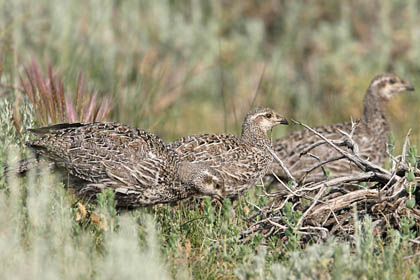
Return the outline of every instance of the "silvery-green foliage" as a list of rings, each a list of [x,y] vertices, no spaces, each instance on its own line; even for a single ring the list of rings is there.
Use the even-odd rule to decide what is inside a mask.
[[[119,230],[116,232],[107,232],[105,240],[106,252],[104,257],[98,260],[98,279],[170,279],[169,273],[163,264],[161,260],[158,243],[156,237],[156,232],[154,224],[150,217],[145,218],[146,232],[147,232],[146,239],[147,248],[142,248],[139,244],[139,227],[133,216],[127,214],[121,216],[119,222]]]
[[[0,189],[0,250],[0,269],[3,279],[113,279],[117,278],[128,279],[169,279],[168,273],[161,259],[153,221],[150,219],[146,220],[146,238],[145,246],[140,246],[139,229],[136,216],[129,213],[122,215],[118,222],[111,230],[107,227],[90,230],[81,230],[75,219],[75,212],[68,192],[58,178],[44,170],[37,171],[31,170],[25,179],[18,179],[12,174],[8,175],[6,187]],[[10,149],[9,157],[15,161],[19,159],[17,149]],[[97,214],[101,217],[110,218],[109,213],[102,213],[102,207]],[[104,239],[100,243],[104,251],[98,250],[98,237]]]

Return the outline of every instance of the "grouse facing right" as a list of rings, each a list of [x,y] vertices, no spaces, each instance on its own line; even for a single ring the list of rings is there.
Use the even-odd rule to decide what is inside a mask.
[[[245,190],[253,186],[260,178],[266,174],[273,161],[273,157],[270,151],[272,149],[271,142],[267,135],[267,131],[280,124],[288,124],[287,120],[285,119],[276,112],[269,108],[256,108],[247,114],[242,126],[242,133],[240,137],[228,134],[207,134],[192,136],[187,136],[177,140],[169,144],[169,148],[175,150],[182,159],[194,163],[203,164],[207,165],[219,173],[224,180],[225,188],[225,196],[230,197],[235,197]]]
[[[414,87],[409,82],[394,74],[383,74],[375,77],[371,82],[364,99],[364,105],[362,118],[357,125],[354,132],[353,139],[359,146],[360,155],[364,158],[369,160],[375,164],[382,165],[386,157],[387,144],[390,128],[385,116],[385,105],[395,94],[405,91],[413,91]],[[286,137],[275,140],[273,144],[275,151],[296,178],[301,179],[312,168],[321,162],[341,156],[336,150],[326,144],[317,147],[311,150],[310,153],[320,158],[318,160],[308,155],[301,155],[302,152],[313,144],[322,140],[310,131],[305,129],[292,133]],[[340,176],[354,172],[359,172],[357,167],[346,159],[342,159],[323,166],[327,169],[331,171],[330,178]],[[344,136],[337,131],[340,130],[350,133],[352,126],[351,122],[346,122],[314,128],[314,129],[329,139],[339,139]],[[307,175],[305,179],[306,182],[323,180],[325,177],[321,168],[317,168]],[[282,179],[287,180],[287,177],[280,165],[275,162],[272,171]]]

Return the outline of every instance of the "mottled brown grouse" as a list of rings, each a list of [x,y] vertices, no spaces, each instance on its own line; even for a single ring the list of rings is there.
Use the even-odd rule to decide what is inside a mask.
[[[70,185],[76,189],[78,194],[90,197],[95,195],[105,188],[113,188],[118,206],[130,208],[180,200],[197,194],[214,196],[220,199],[223,195],[224,186],[223,181],[214,170],[203,165],[195,164],[180,160],[176,153],[167,148],[159,137],[151,133],[117,123],[74,123],[70,124],[62,124],[30,130],[37,137],[28,143],[28,146],[35,150],[36,154],[54,164],[54,167],[59,169],[69,176]]]
[[[228,134],[207,134],[184,137],[169,144],[169,147],[177,152],[182,159],[194,163],[205,164],[216,170],[224,180],[225,186],[225,195],[228,197],[235,197],[243,191],[255,185],[258,180],[267,172],[273,161],[273,157],[269,150],[272,148],[270,140],[267,135],[267,131],[280,124],[287,124],[287,120],[271,109],[267,108],[257,108],[247,114],[243,123],[241,137]]]
[[[365,95],[363,109],[363,115],[356,127],[354,132],[353,139],[358,145],[361,157],[367,159],[376,164],[382,165],[386,157],[387,144],[390,131],[390,127],[385,116],[385,105],[395,94],[405,91],[413,91],[414,87],[409,82],[394,74],[382,74],[373,79]],[[318,160],[306,154],[301,156],[302,152],[313,144],[322,140],[317,136],[306,129],[297,131],[285,137],[273,141],[273,145],[274,149],[278,155],[284,162],[294,177],[301,179],[308,171],[321,162],[331,159],[341,156],[338,152],[327,144],[324,144],[310,151],[310,153],[318,157]],[[344,159],[324,165],[324,167],[330,171],[330,178],[346,175],[350,175],[353,172],[360,172],[356,166],[345,159]],[[338,130],[350,133],[352,126],[351,122],[345,122],[315,128],[314,129],[329,139],[342,139],[343,135]],[[316,181],[326,178],[321,168],[318,168],[306,175],[305,182]],[[275,162],[273,164],[273,172],[279,176],[282,180],[287,180],[287,177],[280,165]]]

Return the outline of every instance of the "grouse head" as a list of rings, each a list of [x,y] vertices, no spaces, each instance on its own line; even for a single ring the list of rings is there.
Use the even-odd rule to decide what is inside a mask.
[[[369,88],[372,94],[374,94],[382,100],[387,101],[391,99],[394,95],[400,92],[407,91],[414,91],[414,87],[411,83],[395,74],[389,73],[383,74],[378,76],[373,79],[371,83]]]
[[[273,110],[269,108],[258,108],[248,113],[246,117],[244,122],[244,126],[257,127],[261,129],[265,132],[280,124],[284,124],[287,125],[288,121],[279,114]]]

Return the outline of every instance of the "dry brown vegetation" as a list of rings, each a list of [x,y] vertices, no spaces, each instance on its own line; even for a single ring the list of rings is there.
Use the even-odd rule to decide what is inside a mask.
[[[271,199],[266,206],[249,215],[250,227],[241,234],[245,240],[256,233],[262,234],[266,239],[276,235],[288,240],[291,228],[305,240],[324,240],[333,236],[337,236],[346,240],[353,240],[355,232],[356,221],[368,216],[372,219],[372,226],[375,234],[384,237],[390,227],[401,231],[408,219],[412,227],[420,222],[420,208],[417,202],[419,194],[417,188],[420,178],[416,148],[410,145],[408,134],[406,138],[402,155],[395,157],[391,155],[392,161],[392,169],[388,170],[374,164],[360,157],[358,153],[358,145],[350,136],[354,133],[344,134],[342,140],[330,140],[307,125],[295,122],[302,125],[320,138],[319,145],[329,145],[331,149],[337,150],[340,154],[358,167],[361,172],[315,182],[305,183],[304,179],[298,182],[292,180],[287,185],[280,180],[276,183],[279,191],[264,194]],[[323,168],[326,162],[320,162],[318,168]],[[351,149],[351,153],[341,147],[346,146]],[[308,153],[312,150],[308,149],[304,153]],[[308,174],[313,170],[308,170]],[[356,129],[357,125],[352,128]]]

